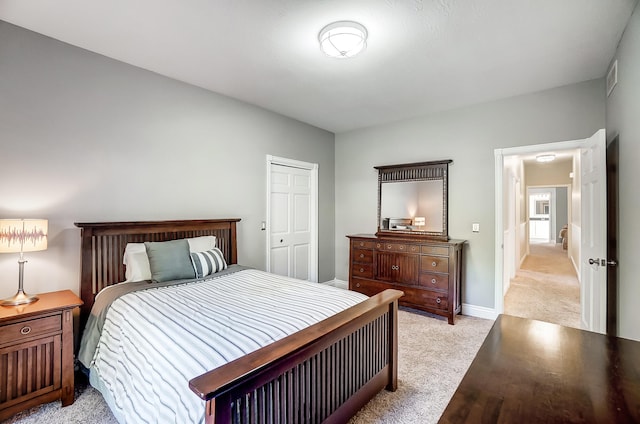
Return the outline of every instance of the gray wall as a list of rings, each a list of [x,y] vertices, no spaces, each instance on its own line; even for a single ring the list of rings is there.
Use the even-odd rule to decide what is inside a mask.
[[[640,177],[640,9],[637,5],[619,45],[614,59],[618,59],[618,83],[606,102],[607,107],[606,111],[607,137],[609,141],[619,134],[620,163],[619,168],[619,230],[618,245],[619,251],[618,334],[622,337],[640,340],[640,309],[638,305],[640,298],[640,280],[636,266],[638,254],[640,250],[640,226],[637,221],[640,210],[640,192],[637,185]]]
[[[319,281],[334,279],[334,134],[244,103],[85,51],[0,21],[0,217],[41,217],[50,219],[49,250],[27,254],[25,285],[28,292],[66,289],[79,290],[79,230],[72,225],[78,221],[141,220],[239,217],[239,262],[263,269],[265,265],[265,240],[259,224],[266,216],[266,154],[319,163]],[[17,286],[17,255],[0,254],[0,298],[13,294]]]
[[[449,231],[451,237],[469,240],[465,253],[465,271],[462,295],[465,304],[494,308],[494,242],[495,238],[494,161],[494,149],[500,148],[571,140],[589,137],[605,124],[604,80],[600,79],[536,93],[412,119],[392,124],[368,128],[336,135],[336,278],[348,280],[348,242],[344,235],[355,233],[370,233],[376,231],[377,175],[372,166],[445,159],[454,159],[450,170]],[[480,222],[480,233],[472,233],[472,222]]]

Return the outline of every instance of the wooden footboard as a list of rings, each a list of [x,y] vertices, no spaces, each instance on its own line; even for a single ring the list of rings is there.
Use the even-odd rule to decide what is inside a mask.
[[[300,423],[345,422],[384,387],[394,392],[397,386],[397,304],[402,292],[395,290],[385,291],[336,315],[261,349],[193,379],[189,383],[192,390],[206,402],[205,415],[207,423]]]

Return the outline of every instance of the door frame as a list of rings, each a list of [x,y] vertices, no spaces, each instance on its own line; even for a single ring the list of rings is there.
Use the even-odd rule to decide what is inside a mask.
[[[309,280],[313,282],[318,282],[318,181],[318,164],[270,155],[266,155],[266,224],[265,228],[266,232],[266,261],[265,270],[270,273],[271,257],[271,228],[270,224],[271,216],[271,174],[273,165],[278,165],[308,170],[310,171],[311,182],[310,229],[311,236],[309,262]]]
[[[552,150],[572,150],[579,149],[583,146],[585,139],[574,140],[533,145],[496,149],[494,150],[495,176],[495,219],[494,223],[495,233],[495,270],[494,283],[495,287],[494,294],[494,312],[496,317],[500,314],[504,313],[504,296],[503,292],[504,286],[503,276],[504,266],[504,238],[503,218],[504,214],[503,193],[503,178],[504,160],[505,156],[524,155],[539,153],[543,153]]]

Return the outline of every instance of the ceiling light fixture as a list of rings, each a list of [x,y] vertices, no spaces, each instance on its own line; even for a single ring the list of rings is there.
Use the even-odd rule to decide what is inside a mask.
[[[542,154],[544,155],[540,155],[536,156],[536,161],[539,162],[545,163],[546,162],[550,162],[554,160],[555,159],[555,155],[553,154]]]
[[[329,56],[337,58],[347,58],[355,56],[365,48],[368,35],[366,28],[362,25],[356,22],[348,21],[338,21],[325,26],[320,32],[318,37],[321,50]]]

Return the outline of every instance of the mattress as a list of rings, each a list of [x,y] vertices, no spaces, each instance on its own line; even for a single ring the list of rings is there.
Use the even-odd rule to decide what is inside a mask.
[[[102,323],[89,366],[91,384],[101,392],[120,423],[196,423],[204,421],[204,402],[189,389],[188,382],[195,377],[285,337],[365,300],[366,296],[355,292],[280,276],[253,269],[240,269],[236,273],[232,266],[231,272],[203,280],[156,286],[149,284],[143,289],[124,294],[110,302]]]

